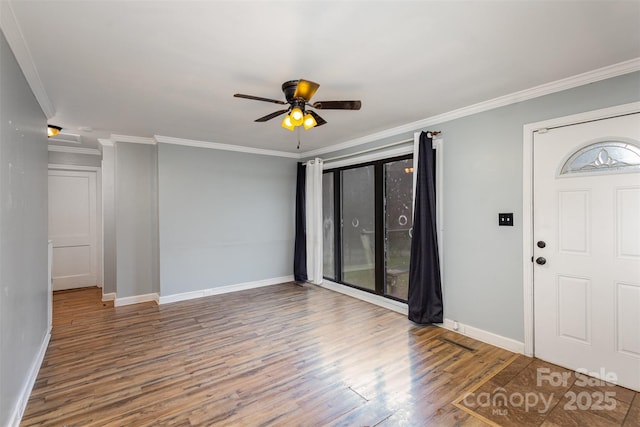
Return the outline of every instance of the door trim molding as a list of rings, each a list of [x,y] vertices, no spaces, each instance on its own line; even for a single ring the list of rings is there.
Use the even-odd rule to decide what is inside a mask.
[[[524,354],[528,356],[535,356],[534,341],[534,273],[532,260],[533,252],[533,150],[534,133],[539,130],[571,125],[622,115],[640,112],[640,101],[616,106],[532,123],[523,125],[523,254],[523,289],[524,311]]]
[[[101,172],[101,167],[89,166],[73,165],[57,164],[53,164],[49,163],[47,168],[50,170],[57,170],[80,171],[86,171]]]

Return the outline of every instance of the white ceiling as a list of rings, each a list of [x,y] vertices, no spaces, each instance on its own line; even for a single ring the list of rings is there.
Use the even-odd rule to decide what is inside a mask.
[[[282,129],[279,117],[263,124],[252,121],[283,106],[231,97],[236,92],[284,100],[280,87],[285,80],[304,78],[321,84],[313,100],[361,99],[361,111],[317,111],[329,124],[301,133],[302,152],[348,141],[518,91],[640,57],[640,1],[569,2],[533,1],[290,1],[43,1],[23,0],[9,3],[44,91],[54,110],[49,122],[81,136],[84,147],[98,144],[96,139],[113,133],[140,137],[165,136],[291,152],[296,152],[296,133]]]

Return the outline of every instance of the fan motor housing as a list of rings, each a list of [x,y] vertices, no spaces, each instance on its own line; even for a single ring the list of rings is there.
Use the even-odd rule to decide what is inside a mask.
[[[284,82],[282,85],[282,90],[284,93],[285,97],[288,102],[290,102],[294,100],[293,96],[296,90],[299,80],[289,80],[291,81]]]

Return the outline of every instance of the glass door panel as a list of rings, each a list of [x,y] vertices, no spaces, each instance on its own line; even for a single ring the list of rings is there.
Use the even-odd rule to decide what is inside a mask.
[[[408,277],[411,243],[412,219],[413,181],[413,159],[405,159],[384,164],[385,236],[384,242],[385,260],[385,295],[391,296],[406,301],[408,296]]]
[[[335,238],[334,189],[334,173],[325,173],[322,178],[323,198],[323,276],[335,280],[335,251],[334,242]]]
[[[363,288],[375,291],[375,194],[374,165],[342,170],[342,277],[344,282]]]

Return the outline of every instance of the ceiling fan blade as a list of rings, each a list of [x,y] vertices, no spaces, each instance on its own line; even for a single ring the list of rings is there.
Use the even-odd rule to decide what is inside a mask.
[[[282,105],[286,105],[287,104],[285,101],[277,100],[261,97],[249,95],[241,94],[234,94],[233,96],[235,97],[248,99],[261,101],[274,103]]]
[[[320,85],[314,82],[309,81],[301,79],[298,82],[293,98],[303,98],[307,103],[311,99],[319,87]]]
[[[265,122],[285,113],[290,110],[286,109],[284,110],[280,110],[272,113],[260,118],[256,119],[255,122]]]
[[[328,109],[354,110],[359,110],[361,107],[361,101],[357,100],[358,101],[323,101],[315,102],[313,105],[314,108],[327,110]]]
[[[325,120],[312,110],[307,110],[308,113],[313,116],[317,123],[315,127],[320,126],[327,123],[326,120]]]

